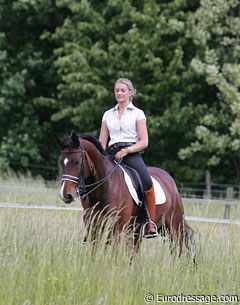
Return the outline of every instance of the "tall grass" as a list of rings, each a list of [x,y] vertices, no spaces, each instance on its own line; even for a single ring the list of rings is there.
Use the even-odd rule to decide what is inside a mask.
[[[89,304],[100,305],[136,305],[147,304],[144,298],[148,293],[152,293],[155,300],[148,304],[158,304],[157,299],[159,295],[184,294],[214,295],[235,294],[239,293],[240,275],[239,271],[240,251],[240,227],[235,225],[226,226],[199,224],[194,226],[200,233],[197,257],[197,263],[195,267],[186,255],[183,255],[180,259],[170,254],[168,242],[161,237],[151,240],[144,240],[140,251],[131,264],[125,245],[124,240],[116,247],[99,242],[94,251],[91,243],[85,245],[81,243],[84,233],[81,212],[64,211],[46,211],[7,209],[0,209],[0,273],[0,305],[54,305],[85,305]],[[232,301],[227,304],[237,304]]]
[[[197,253],[197,265],[194,266],[188,256],[184,254],[180,259],[170,253],[168,242],[161,237],[151,240],[144,240],[140,251],[131,264],[129,262],[129,254],[126,249],[124,240],[115,248],[113,244],[106,246],[102,241],[94,246],[90,243],[83,246],[82,241],[85,232],[82,221],[82,214],[78,211],[59,211],[6,209],[1,208],[0,216],[0,305],[98,305],[136,305],[147,304],[145,297],[150,292],[155,299],[148,304],[158,304],[162,295],[198,295],[232,295],[239,294],[240,227],[236,225],[190,224],[194,229],[199,232],[200,236]],[[58,196],[59,183],[48,185],[41,179],[34,180],[30,177],[16,175],[0,178],[0,201],[30,204],[55,205],[63,205]],[[198,205],[193,207],[187,206],[185,215],[200,216],[222,217],[222,210],[215,206]],[[239,211],[233,210],[235,218],[239,218]],[[237,304],[234,302],[229,302],[225,304]]]
[[[34,178],[30,175],[25,175],[19,174],[12,172],[7,172],[4,176],[0,176],[0,201],[7,203],[17,203],[31,205],[65,205],[60,199],[58,195],[59,191],[60,183],[59,181],[46,181],[41,177],[32,179]]]
[[[185,203],[185,214],[187,215],[199,217],[214,218],[224,218],[225,206],[226,205],[220,204],[210,204],[212,203],[206,204],[195,204]],[[231,206],[230,215],[230,219],[233,220],[239,220],[240,216],[240,206],[239,204],[237,205],[233,205]]]

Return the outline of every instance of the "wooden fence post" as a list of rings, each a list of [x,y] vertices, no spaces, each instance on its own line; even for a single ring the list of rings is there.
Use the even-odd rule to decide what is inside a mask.
[[[205,179],[206,189],[205,194],[206,198],[209,198],[210,200],[211,196],[211,175],[209,170],[208,169],[205,173]]]
[[[230,210],[231,206],[230,204],[226,204],[225,206],[224,215],[224,219],[230,219]],[[228,187],[226,191],[226,199],[229,200],[233,199],[233,187]]]

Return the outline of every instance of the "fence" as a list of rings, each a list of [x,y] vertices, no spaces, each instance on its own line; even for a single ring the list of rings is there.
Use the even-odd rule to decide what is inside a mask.
[[[225,199],[213,198],[199,198],[187,197],[183,198],[184,203],[197,204],[217,205],[222,205],[226,208],[224,208],[224,213],[223,218],[226,219],[230,219],[230,217],[231,207],[235,206],[239,206],[240,208],[240,200],[234,199],[233,198],[234,196],[233,187],[227,187],[226,192],[226,197]]]
[[[48,210],[52,210],[71,211],[82,211],[83,209],[82,207],[64,206],[65,207],[59,206],[55,206],[35,205],[31,205],[12,203],[6,203],[0,202],[0,207],[5,208],[14,208],[29,209]],[[223,224],[235,224],[240,225],[240,220],[235,220],[231,221],[228,219],[220,219],[212,218],[200,217],[186,216],[185,219],[189,221],[202,222],[210,223]]]
[[[240,199],[233,199],[234,195],[234,191],[232,187],[227,187],[225,191],[226,198],[222,199],[216,198],[198,197],[194,197],[192,191],[192,197],[188,196],[186,197],[182,194],[184,204],[213,205],[220,205],[224,206],[224,211],[222,219],[213,218],[199,217],[187,216],[186,219],[192,221],[209,222],[220,223],[224,224],[233,222],[233,221],[230,221],[231,209],[235,206],[240,208]],[[58,184],[54,183],[46,185],[38,185],[36,189],[36,180],[34,185],[32,185],[30,180],[26,186],[26,179],[24,185],[19,184],[19,182],[17,186],[14,182],[12,185],[6,184],[0,178],[0,192],[3,193],[9,193],[9,192],[18,194],[22,193],[27,194],[41,195],[43,194],[47,195],[51,195],[57,198],[58,188]],[[82,208],[72,206],[67,208],[67,207],[54,206],[36,205],[32,205],[28,201],[27,205],[24,201],[22,202],[26,204],[9,203],[0,202],[0,207],[25,208],[47,209],[64,210],[70,209],[71,210],[78,210]],[[4,201],[3,197],[1,197],[0,201]],[[238,220],[233,223],[240,223]],[[183,191],[182,189],[182,193],[186,193]]]

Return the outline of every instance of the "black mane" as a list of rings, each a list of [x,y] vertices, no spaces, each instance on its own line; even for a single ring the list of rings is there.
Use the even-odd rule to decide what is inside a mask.
[[[61,139],[61,143],[58,145],[63,149],[67,147],[70,148],[77,148],[79,145],[79,140],[83,139],[88,141],[92,143],[98,150],[102,155],[107,155],[106,151],[103,148],[99,140],[94,136],[88,133],[81,133],[72,131],[71,133],[67,133],[62,136]],[[77,137],[78,139],[77,141],[72,137]]]
[[[98,149],[101,154],[106,155],[106,151],[103,148],[99,140],[94,136],[90,134],[86,133],[77,133],[77,135],[81,138],[86,140],[90,142]]]

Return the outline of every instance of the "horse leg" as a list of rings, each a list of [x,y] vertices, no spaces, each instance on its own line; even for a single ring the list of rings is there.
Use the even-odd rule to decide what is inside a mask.
[[[183,252],[183,241],[184,237],[183,228],[182,226],[178,229],[177,233],[177,237],[178,249],[178,255],[180,258]]]
[[[182,254],[183,244],[183,227],[179,221],[172,215],[172,217],[166,216],[166,213],[160,216],[162,217],[158,217],[158,229],[162,236],[166,237],[168,240],[170,244],[170,250],[171,254],[178,253],[179,258]]]
[[[187,223],[184,219],[180,219],[178,222],[176,221],[178,224],[175,228],[177,239],[178,245],[178,249],[179,257],[182,255],[183,251],[183,245],[187,251],[187,255],[189,255],[191,254],[193,258],[193,262],[195,265],[196,246],[195,232],[194,231]]]
[[[135,255],[137,254],[140,248],[141,242],[142,242],[141,229],[139,228],[138,230],[133,232],[133,247]]]
[[[102,236],[99,231],[103,231],[103,217],[102,213],[97,206],[96,204],[95,206],[84,209],[83,219],[85,227],[86,233],[84,237],[83,242],[88,242],[86,241],[95,242],[97,239],[99,233],[101,237]]]
[[[83,217],[84,226],[86,231],[85,235],[84,235],[82,243],[84,244],[88,242],[89,232],[89,227],[88,229],[89,225],[88,223],[89,213],[90,205],[89,200],[88,198],[84,198],[84,200],[82,197],[81,202],[83,209],[84,212]]]
[[[179,258],[180,257],[181,257],[183,250],[183,242],[184,238],[183,225],[183,221],[181,220],[174,219],[174,226],[172,222],[172,227],[171,231],[173,242],[177,252]]]
[[[131,218],[132,219],[127,222],[119,219],[119,221],[115,224],[114,233],[114,238],[115,244],[117,247],[120,242],[123,242],[130,264],[131,264],[134,258],[138,252],[140,247],[141,239],[142,241],[140,231],[141,227],[139,224],[136,229],[135,221],[135,217],[131,217]]]
[[[138,223],[137,224],[136,217],[135,217],[130,227],[130,235],[132,238],[132,247],[133,251],[135,254],[139,251],[142,239],[142,224]]]
[[[184,239],[185,247],[187,251],[187,255],[191,255],[192,259],[194,265],[196,265],[196,243],[197,245],[196,236],[196,232],[190,227],[186,221],[185,219],[184,221]]]
[[[133,260],[136,256],[140,249],[141,241],[142,243],[141,227],[139,224],[137,228],[136,228],[133,223],[129,232],[129,238],[127,242],[127,248],[129,255],[130,264],[132,264]]]

